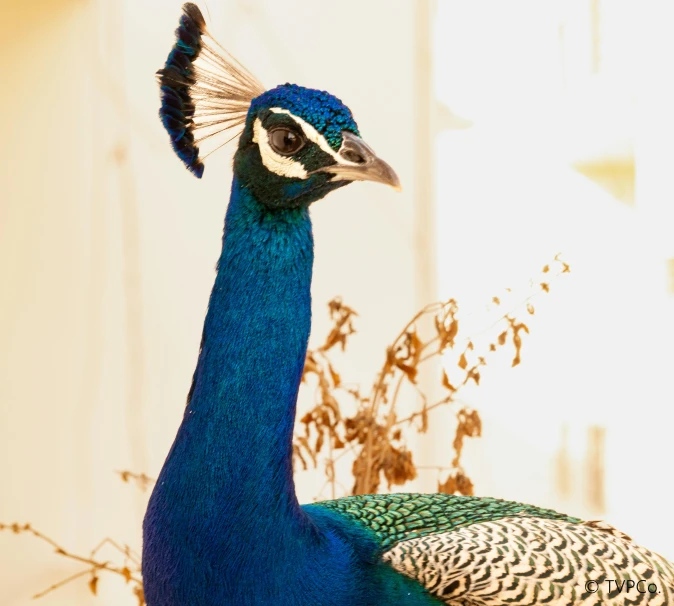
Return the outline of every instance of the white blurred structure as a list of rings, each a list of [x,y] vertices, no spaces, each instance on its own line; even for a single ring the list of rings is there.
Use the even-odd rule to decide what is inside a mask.
[[[442,296],[456,296],[468,309],[477,309],[505,286],[521,287],[560,251],[573,269],[535,302],[537,313],[528,320],[532,335],[525,338],[522,366],[513,370],[503,357],[483,373],[483,385],[464,399],[483,412],[484,438],[470,444],[465,464],[474,473],[478,493],[534,502],[584,517],[607,519],[645,545],[674,559],[674,526],[668,521],[674,489],[668,479],[674,452],[671,427],[674,422],[674,302],[666,276],[666,260],[673,255],[674,187],[671,176],[674,162],[671,72],[673,12],[670,3],[650,3],[582,1],[549,3],[522,1],[508,3],[441,1],[436,23],[436,84],[440,99],[475,125],[469,130],[443,132],[438,139],[439,284]]]

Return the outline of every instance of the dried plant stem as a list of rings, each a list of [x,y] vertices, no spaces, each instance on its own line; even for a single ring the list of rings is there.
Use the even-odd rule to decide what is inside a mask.
[[[37,598],[42,597],[55,590],[77,579],[87,575],[91,575],[89,586],[92,593],[96,595],[98,578],[97,573],[103,571],[115,574],[124,578],[126,582],[135,585],[134,592],[138,598],[140,606],[145,602],[141,602],[142,592],[142,580],[140,572],[140,557],[127,546],[123,547],[110,538],[103,539],[91,552],[90,557],[81,556],[66,550],[50,537],[35,529],[29,524],[22,524],[15,523],[10,525],[0,524],[0,531],[9,530],[17,534],[29,534],[53,547],[57,555],[87,565],[86,569],[78,572],[54,584],[32,597]],[[126,565],[121,567],[112,565],[110,562],[93,559],[104,545],[111,545],[129,560],[133,561],[133,568]]]
[[[415,314],[415,315],[405,326],[394,340],[394,345],[387,350],[387,360],[384,365],[379,374],[378,379],[373,388],[370,399],[371,403],[369,414],[372,419],[376,419],[378,412],[380,403],[384,397],[385,393],[384,387],[387,376],[391,370],[390,357],[394,346],[402,340],[423,316],[438,310],[442,308],[442,303],[435,302],[428,305]],[[365,488],[370,486],[372,481],[373,461],[374,432],[369,432],[365,444],[365,474],[361,483],[356,478],[355,494],[363,494],[368,491]],[[395,389],[393,403],[397,400],[404,375],[401,375],[400,379]]]
[[[109,537],[106,537],[91,551],[90,558],[94,558],[97,553],[104,547],[108,545],[112,547],[125,556],[125,560],[129,561],[138,566],[141,564],[141,556],[133,550],[127,545],[123,547]]]
[[[330,484],[331,494],[331,499],[336,499],[336,482],[334,464],[334,460],[333,447],[332,440],[328,440],[328,444],[329,454],[328,463],[326,467],[326,471],[328,472],[328,479]]]
[[[454,396],[448,396],[430,405],[425,407],[424,411],[418,411],[413,413],[407,417],[396,421],[395,425],[401,425],[405,423],[410,423],[422,415],[422,414],[427,413],[443,405],[445,405],[454,401]]]
[[[85,569],[66,578],[52,585],[46,589],[32,596],[33,599],[38,599],[57,589],[58,589],[81,577],[92,574],[90,569]]]
[[[142,490],[146,490],[149,486],[153,485],[156,481],[155,479],[148,476],[144,473],[136,473],[126,470],[121,471],[116,472],[121,478],[125,483],[129,483],[130,481],[134,481]]]

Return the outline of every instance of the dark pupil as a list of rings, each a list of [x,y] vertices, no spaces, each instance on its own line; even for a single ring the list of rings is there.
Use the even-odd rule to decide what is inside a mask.
[[[275,151],[284,154],[292,154],[300,148],[302,142],[300,137],[294,131],[283,129],[276,129],[271,134],[271,143]]]

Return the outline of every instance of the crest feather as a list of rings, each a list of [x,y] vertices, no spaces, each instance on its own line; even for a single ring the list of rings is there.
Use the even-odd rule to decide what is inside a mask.
[[[164,68],[157,72],[162,102],[159,114],[163,124],[170,136],[173,149],[190,171],[200,179],[204,170],[203,159],[208,155],[240,134],[240,126],[244,124],[251,102],[265,91],[264,87],[207,32],[205,20],[199,8],[194,3],[186,3],[176,33],[176,42],[168,57]],[[201,155],[200,148],[203,142],[232,129],[238,129],[232,137],[205,155]]]

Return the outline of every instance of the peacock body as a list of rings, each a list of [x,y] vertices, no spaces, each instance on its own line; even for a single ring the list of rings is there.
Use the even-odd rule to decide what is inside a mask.
[[[312,230],[308,207],[331,191],[355,180],[371,180],[399,187],[395,172],[364,143],[349,109],[331,94],[288,84],[266,91],[238,64],[208,41],[204,21],[197,7],[187,3],[177,33],[177,42],[160,77],[163,104],[160,114],[178,156],[197,177],[203,173],[199,132],[242,127],[234,162],[234,174],[217,273],[204,326],[201,347],[185,414],[150,500],[144,522],[143,575],[148,606],[301,605],[321,606],[565,604],[570,605],[674,604],[674,566],[605,524],[586,522],[542,508],[488,498],[411,494],[358,496],[301,506],[295,495],[292,465],[292,441],[297,399],[311,323]]]

